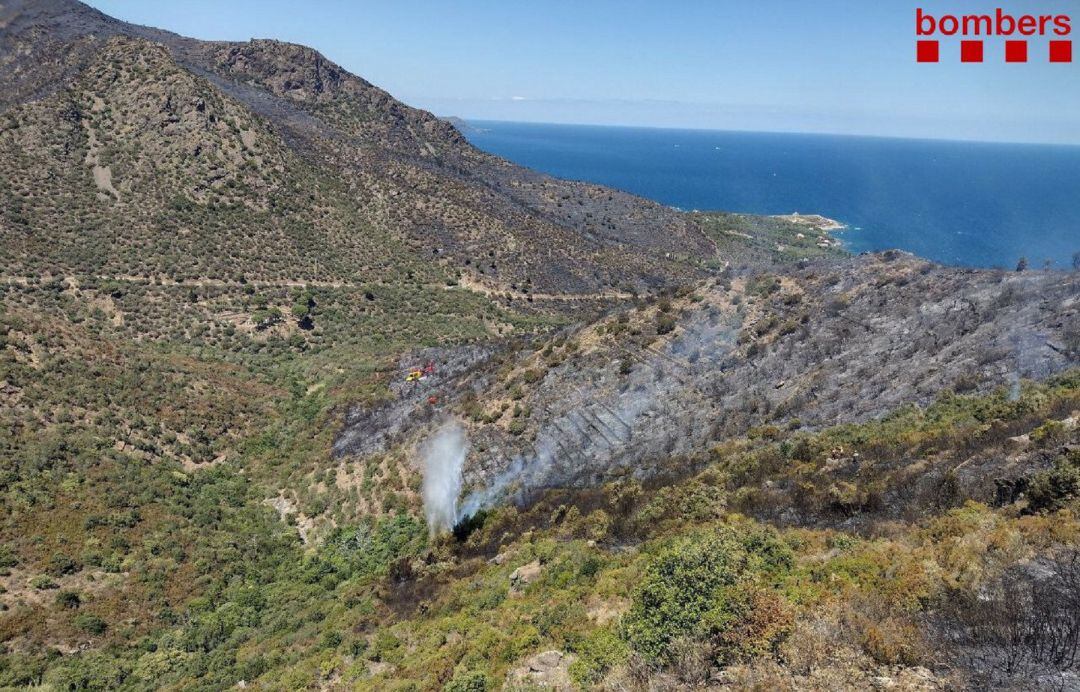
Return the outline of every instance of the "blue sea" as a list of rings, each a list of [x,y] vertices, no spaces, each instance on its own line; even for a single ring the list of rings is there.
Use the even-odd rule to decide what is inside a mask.
[[[1071,267],[1072,255],[1080,250],[1080,146],[1019,145],[857,137],[469,121],[468,140],[483,150],[555,176],[604,184],[686,210],[722,210],[761,214],[814,213],[836,219],[849,227],[838,235],[851,252],[898,248],[947,264],[983,267],[1014,267],[1021,256],[1035,268],[1049,260],[1058,268]]]

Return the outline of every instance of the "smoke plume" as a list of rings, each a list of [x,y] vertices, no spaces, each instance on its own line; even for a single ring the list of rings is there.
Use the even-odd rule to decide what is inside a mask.
[[[452,529],[457,521],[457,502],[462,483],[462,469],[468,448],[464,430],[457,420],[449,420],[442,424],[423,445],[420,451],[423,468],[423,479],[422,492],[426,519],[432,535]]]
[[[627,374],[617,383],[600,377],[579,379],[577,385],[565,384],[558,401],[540,405],[537,412],[542,418],[532,447],[497,465],[502,470],[464,498],[459,515],[464,518],[504,500],[520,502],[539,489],[598,479],[601,473],[630,467],[643,468],[649,458],[678,452],[698,442],[691,430],[706,430],[704,422],[710,414],[707,408],[688,409],[680,392],[707,386],[697,373],[716,371],[735,343],[737,329],[731,319],[718,311],[707,310],[684,319],[680,333],[668,343],[640,353],[625,351],[625,355],[635,359]]]

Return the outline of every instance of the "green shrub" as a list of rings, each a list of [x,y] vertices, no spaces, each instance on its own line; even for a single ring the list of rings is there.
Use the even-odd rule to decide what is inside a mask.
[[[491,687],[490,682],[486,674],[480,671],[470,671],[456,674],[444,688],[444,692],[487,692]]]
[[[301,300],[292,304],[290,311],[293,316],[299,319],[308,315],[310,309],[308,300]]]
[[[578,571],[580,577],[587,579],[592,579],[599,573],[603,566],[603,561],[598,557],[594,555],[589,555],[581,564]]]
[[[1073,450],[1055,460],[1053,468],[1035,475],[1030,482],[1027,492],[1029,512],[1053,512],[1064,508],[1069,502],[1080,498],[1080,450]]]
[[[1031,438],[1032,442],[1041,447],[1050,447],[1065,442],[1068,437],[1068,432],[1065,424],[1060,421],[1054,420],[1049,420],[1031,432]]]
[[[113,690],[121,688],[130,675],[131,667],[127,661],[118,657],[111,651],[92,651],[79,656],[63,657],[59,658],[59,665],[47,674],[45,687],[50,689],[71,690]]]
[[[780,281],[774,276],[766,275],[756,277],[749,282],[747,286],[747,292],[753,295],[763,297],[768,296],[780,289]]]
[[[676,324],[675,318],[668,314],[658,313],[656,321],[656,331],[657,335],[665,335],[674,331]]]
[[[652,663],[671,664],[674,655],[673,644],[681,638],[709,644],[715,661],[735,660],[759,653],[777,644],[787,631],[791,619],[781,598],[769,589],[766,580],[786,573],[793,564],[791,549],[770,530],[741,531],[726,528],[714,533],[692,535],[673,543],[650,560],[643,579],[634,593],[631,608],[624,621],[625,635],[630,645]]]
[[[57,593],[55,601],[60,606],[67,609],[77,609],[81,604],[81,598],[77,592],[69,591],[61,591]]]
[[[529,384],[533,384],[543,379],[543,372],[536,369],[528,369],[522,373],[522,378],[525,383]]]
[[[46,575],[40,575],[32,578],[28,584],[33,588],[39,590],[47,590],[59,588],[59,585]]]
[[[587,688],[599,682],[610,670],[626,661],[630,652],[625,640],[619,636],[615,628],[605,627],[594,631],[574,648],[578,658],[570,665],[569,672],[573,681],[583,688]]]
[[[9,546],[4,545],[0,545],[0,568],[8,568],[13,567],[19,564],[19,560]]]
[[[77,628],[87,633],[98,635],[103,634],[107,628],[106,622],[98,616],[93,614],[81,614],[75,618],[74,623]]]
[[[82,568],[74,559],[58,552],[51,557],[46,571],[51,575],[58,577],[76,573]]]
[[[364,576],[385,573],[393,562],[401,558],[415,555],[426,546],[426,531],[422,522],[407,514],[399,513],[394,516],[361,523],[354,526],[337,528],[328,536],[322,549],[308,559],[303,570],[309,583],[321,583],[329,588],[343,580],[356,576]]]

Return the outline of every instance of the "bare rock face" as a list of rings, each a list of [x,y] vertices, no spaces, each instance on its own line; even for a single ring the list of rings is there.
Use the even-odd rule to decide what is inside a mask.
[[[898,690],[928,692],[935,690],[946,689],[945,685],[929,670],[923,667],[897,667],[884,674],[872,678],[870,682],[875,690]]]
[[[575,689],[569,674],[569,666],[577,659],[574,655],[555,650],[551,650],[537,654],[525,660],[521,666],[512,670],[508,675],[506,688],[512,690],[538,688],[569,692]]]
[[[221,48],[215,55],[223,69],[236,76],[248,79],[261,78],[272,93],[301,101],[325,101],[333,98],[347,88],[354,93],[372,85],[355,78],[349,81],[347,72],[308,47],[272,40],[254,40],[245,44],[230,44]]]
[[[538,578],[542,572],[542,567],[538,559],[533,561],[514,570],[509,577],[510,585],[510,594],[516,594],[522,592],[527,586]]]

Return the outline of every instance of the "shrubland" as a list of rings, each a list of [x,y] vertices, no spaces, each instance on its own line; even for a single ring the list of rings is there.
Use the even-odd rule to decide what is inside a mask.
[[[72,0],[13,0],[0,25],[0,666],[0,688],[85,689],[526,689],[542,684],[589,689],[712,687],[800,689],[1069,686],[1076,676],[1080,386],[1074,274],[955,271],[894,252],[848,259],[826,232],[784,219],[717,213],[686,214],[600,186],[551,179],[474,150],[452,126],[402,103],[308,48],[274,41],[203,42],[116,21]],[[474,444],[463,484],[485,498],[449,534],[432,534],[424,519],[416,446],[442,417],[459,419]],[[537,441],[548,443],[541,468],[484,494],[513,460],[533,460]],[[420,384],[405,383],[405,373],[431,359],[439,369]]]
[[[41,483],[37,501],[57,510],[76,502],[89,519],[41,543],[13,546],[4,553],[7,589],[28,589],[4,615],[8,635],[37,631],[38,647],[21,646],[2,660],[5,685],[45,682],[58,686],[216,688],[243,680],[273,689],[320,685],[386,689],[495,689],[507,679],[521,680],[520,662],[538,651],[559,650],[568,678],[581,687],[717,684],[812,688],[861,687],[880,677],[944,685],[999,684],[1067,669],[1075,654],[1074,623],[1065,607],[1076,595],[1076,494],[1061,472],[1074,466],[1075,425],[1045,445],[1054,463],[1031,478],[1032,495],[1005,502],[972,497],[962,484],[941,504],[910,495],[905,519],[873,503],[842,510],[824,503],[809,523],[770,522],[771,510],[744,498],[806,475],[805,465],[842,443],[862,454],[927,456],[954,453],[954,464],[984,451],[969,444],[969,435],[1003,426],[1024,435],[1054,427],[1062,406],[1075,404],[1080,380],[1074,372],[1045,384],[1027,383],[1016,401],[1005,390],[989,396],[947,396],[925,409],[905,409],[880,421],[807,432],[789,431],[731,441],[694,476],[642,483],[630,477],[593,489],[548,491],[527,506],[504,505],[482,514],[456,534],[431,539],[415,507],[350,517],[316,543],[307,544],[270,508],[242,458],[187,473],[178,461],[147,462],[122,457],[98,465],[110,476],[109,495],[96,500],[91,482],[74,494],[62,483]],[[996,608],[972,606],[990,597],[1016,610],[1004,621]],[[34,577],[48,578],[57,588],[22,586]],[[10,500],[30,485],[5,489]],[[40,630],[26,620],[31,617],[48,623]],[[1055,615],[1051,628],[1039,609]]]

